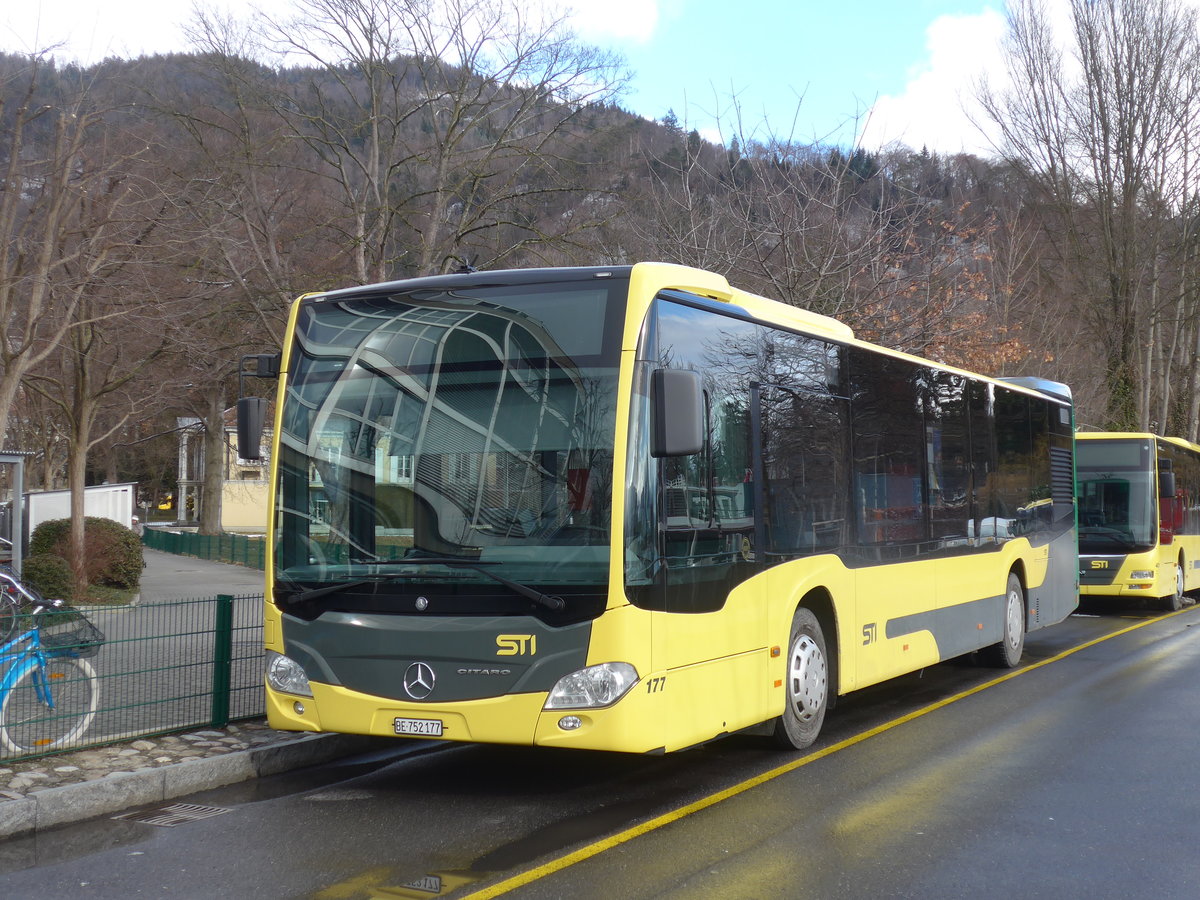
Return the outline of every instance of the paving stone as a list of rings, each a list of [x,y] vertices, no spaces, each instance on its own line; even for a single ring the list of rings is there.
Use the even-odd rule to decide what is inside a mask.
[[[296,739],[297,735],[271,730],[263,720],[252,720],[220,730],[212,729],[159,737],[152,740],[140,739],[107,747],[75,751],[44,758],[4,764],[0,771],[0,789],[17,797],[25,796],[32,790],[95,781],[114,775],[129,775],[133,769],[156,771],[176,763],[226,756],[233,751],[285,743]]]

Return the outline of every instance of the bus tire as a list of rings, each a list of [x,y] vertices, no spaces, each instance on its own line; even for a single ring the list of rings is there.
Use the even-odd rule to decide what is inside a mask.
[[[1023,651],[1025,635],[1025,602],[1024,591],[1019,576],[1014,572],[1010,572],[1007,581],[1003,611],[1002,640],[982,650],[983,660],[989,665],[1004,668],[1013,668],[1018,665]]]
[[[1174,576],[1175,588],[1173,594],[1165,596],[1162,600],[1162,604],[1165,609],[1169,611],[1177,611],[1183,608],[1185,604],[1184,585],[1184,571],[1182,557],[1176,561],[1174,568]]]
[[[785,710],[775,724],[774,737],[777,744],[785,749],[803,749],[811,745],[819,735],[829,703],[829,663],[824,636],[816,615],[809,608],[799,607],[794,614],[789,637],[785,676]]]

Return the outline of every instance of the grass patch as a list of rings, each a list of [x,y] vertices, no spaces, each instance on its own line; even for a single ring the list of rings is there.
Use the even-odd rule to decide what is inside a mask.
[[[122,589],[103,585],[89,585],[85,597],[70,601],[74,604],[102,605],[109,606],[130,604],[139,595],[139,590]]]

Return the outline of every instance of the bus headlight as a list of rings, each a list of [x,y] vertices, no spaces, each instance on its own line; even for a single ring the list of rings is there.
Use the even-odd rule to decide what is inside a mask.
[[[293,660],[288,657],[273,651],[267,651],[266,679],[269,686],[277,691],[309,697],[313,696],[309,681],[301,666]]]
[[[632,665],[622,662],[612,662],[588,667],[561,677],[551,691],[544,705],[544,709],[572,709],[602,707],[613,704],[623,696],[638,680],[637,672]]]
[[[1155,574],[1153,570],[1137,570],[1132,572],[1130,577],[1133,579],[1153,579]]]

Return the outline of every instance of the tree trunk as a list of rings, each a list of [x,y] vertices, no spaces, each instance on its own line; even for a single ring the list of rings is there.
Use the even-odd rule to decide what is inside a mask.
[[[70,533],[69,560],[72,576],[72,598],[78,601],[86,598],[88,587],[85,529],[86,468],[87,458],[86,443],[74,438],[69,449],[68,468],[68,479],[70,491]]]
[[[208,405],[205,417],[203,476],[200,497],[199,534],[216,535],[221,533],[222,501],[226,464],[226,448],[224,422],[224,392],[218,384],[208,398]]]
[[[1193,323],[1192,346],[1192,358],[1190,368],[1190,384],[1191,390],[1188,417],[1188,434],[1184,436],[1194,442],[1200,437],[1200,321]]]
[[[1145,432],[1161,429],[1161,423],[1151,423],[1150,416],[1152,401],[1153,373],[1155,369],[1155,362],[1158,355],[1160,330],[1157,311],[1152,309],[1146,328],[1150,339],[1145,345],[1142,353],[1140,383],[1138,394],[1138,431]]]
[[[1125,346],[1110,349],[1107,360],[1105,377],[1109,395],[1107,427],[1111,430],[1136,430],[1138,418],[1137,373],[1136,360],[1130,358]]]
[[[1172,388],[1177,357],[1182,343],[1181,334],[1186,322],[1185,291],[1181,283],[1177,297],[1175,313],[1169,339],[1164,350],[1162,364],[1158,373],[1160,388],[1159,419],[1159,433],[1165,435],[1179,432],[1177,417],[1172,415],[1172,406],[1175,401]]]

